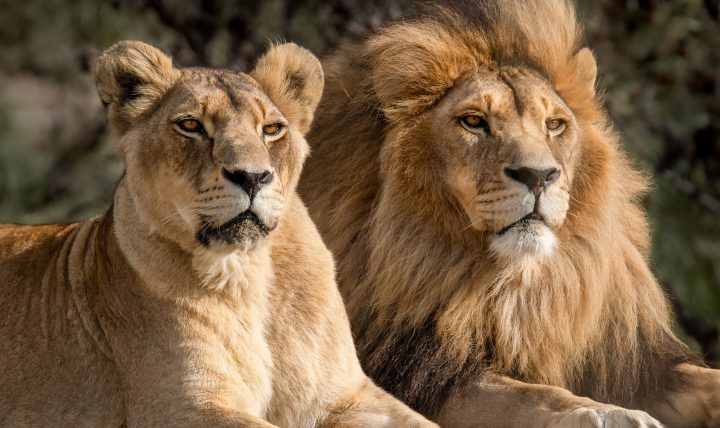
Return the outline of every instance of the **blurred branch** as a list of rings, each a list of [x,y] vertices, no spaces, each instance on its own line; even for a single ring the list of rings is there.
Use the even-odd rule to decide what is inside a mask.
[[[200,20],[192,20],[195,22],[183,22],[178,16],[165,6],[164,0],[144,0],[145,7],[155,12],[161,22],[169,29],[180,35],[190,48],[194,55],[197,62],[201,64],[207,63],[207,57],[205,48],[210,38],[204,26],[200,25]]]
[[[661,171],[662,175],[669,184],[678,191],[686,196],[691,200],[696,202],[700,206],[714,214],[720,215],[720,200],[705,192],[699,189],[697,185],[690,181],[682,177],[674,171],[670,169]]]
[[[675,163],[670,164],[657,160],[642,144],[633,144],[633,148],[642,158],[644,162],[652,166],[652,169],[672,187],[686,197],[711,213],[720,215],[720,200],[702,189],[690,180],[684,178],[671,168]],[[648,124],[649,128],[662,138],[665,142],[668,148],[676,147],[685,142],[679,142],[667,133],[660,129],[656,129],[650,124]],[[612,121],[620,134],[624,134],[622,127],[622,121],[617,119],[612,112],[608,112]],[[677,156],[666,156],[672,158],[677,159]]]

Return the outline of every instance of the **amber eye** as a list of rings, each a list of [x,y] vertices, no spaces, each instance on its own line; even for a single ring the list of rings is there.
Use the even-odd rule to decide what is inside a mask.
[[[265,125],[262,129],[264,134],[270,136],[274,136],[279,134],[282,129],[282,125],[278,123],[274,123],[274,124]]]
[[[176,123],[179,128],[184,131],[194,133],[201,132],[203,128],[201,123],[197,119],[188,118],[182,119]]]
[[[471,130],[477,130],[482,129],[488,132],[489,130],[489,125],[485,118],[479,115],[473,114],[467,114],[460,118],[461,123],[467,128]]]
[[[546,126],[548,130],[554,133],[556,133],[560,132],[565,129],[566,125],[566,122],[562,119],[550,119],[546,121]]]

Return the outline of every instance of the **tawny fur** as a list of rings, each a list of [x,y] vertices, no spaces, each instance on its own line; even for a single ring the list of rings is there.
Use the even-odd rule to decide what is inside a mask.
[[[179,69],[159,50],[140,42],[121,42],[100,55],[97,72],[98,90],[120,139],[119,143],[127,169],[117,188],[113,207],[101,217],[74,224],[39,226],[0,225],[0,422],[2,426],[212,426],[259,427],[372,426],[435,426],[372,383],[360,369],[342,300],[335,286],[333,260],[295,191],[307,147],[303,136],[322,92],[323,78],[320,64],[310,52],[291,44],[273,47],[250,75],[225,70]],[[252,196],[228,178],[227,171],[273,172],[273,179]],[[178,123],[189,115],[202,122],[202,132],[186,132]],[[244,211],[254,213],[256,223],[235,220],[234,227],[222,227]],[[280,123],[279,133],[266,134],[265,125]]]
[[[327,85],[309,138],[312,149],[299,189],[338,263],[339,285],[345,299],[364,368],[381,385],[429,416],[441,415],[456,426],[518,426],[548,423],[568,426],[595,418],[595,413],[568,414],[603,403],[647,410],[670,425],[719,424],[717,408],[720,379],[717,371],[702,369],[712,385],[688,374],[691,353],[672,332],[673,322],[666,298],[648,267],[649,227],[638,200],[647,188],[647,181],[630,164],[594,90],[596,67],[592,53],[581,45],[582,36],[571,3],[563,0],[505,2],[467,1],[453,7],[436,7],[422,17],[388,25],[363,43],[346,46],[326,61]],[[487,206],[512,212],[507,200],[522,200],[502,170],[515,162],[556,164],[562,173],[558,185],[548,188],[542,197],[553,198],[557,221],[538,235],[537,255],[512,257],[512,247],[497,234],[520,215],[471,216],[467,205],[487,193]],[[478,98],[494,133],[478,143],[455,123],[440,120],[459,101]],[[553,104],[568,117],[568,132],[557,140],[531,128],[547,119],[540,110]],[[649,416],[608,406],[596,424],[617,417],[654,424]],[[692,397],[703,405],[669,411],[680,397]],[[538,413],[497,410],[507,405],[539,408]],[[553,387],[525,389],[507,378]],[[441,411],[448,397],[453,397],[452,411]],[[561,412],[550,416],[551,400]],[[497,389],[513,392],[514,396],[495,394]],[[597,400],[591,406],[576,395]]]

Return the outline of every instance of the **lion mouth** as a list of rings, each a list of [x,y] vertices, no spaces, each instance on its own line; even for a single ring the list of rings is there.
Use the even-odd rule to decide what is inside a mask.
[[[497,235],[502,236],[511,229],[517,226],[522,226],[529,225],[535,223],[540,222],[544,223],[544,218],[537,212],[533,211],[515,222],[508,225],[498,232],[497,231]]]
[[[257,216],[257,215],[248,209],[220,226],[213,226],[209,223],[209,219],[202,219],[202,224],[197,234],[196,239],[204,246],[209,246],[212,241],[216,241],[228,244],[238,244],[242,239],[258,240],[267,236],[270,231],[268,227]]]

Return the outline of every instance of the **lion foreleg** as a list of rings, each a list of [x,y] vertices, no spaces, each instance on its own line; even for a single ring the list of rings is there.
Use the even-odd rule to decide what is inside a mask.
[[[711,369],[688,364],[679,364],[676,369],[685,377],[687,383],[680,390],[667,392],[650,400],[647,405],[647,410],[669,426],[674,427],[720,427],[720,370]]]
[[[488,374],[457,390],[450,396],[434,419],[443,427],[460,428],[483,427],[600,427],[604,426],[623,427],[661,427],[662,425],[645,412],[626,409],[594,401],[588,398],[577,396],[565,389],[554,386],[524,383],[504,376]]]

